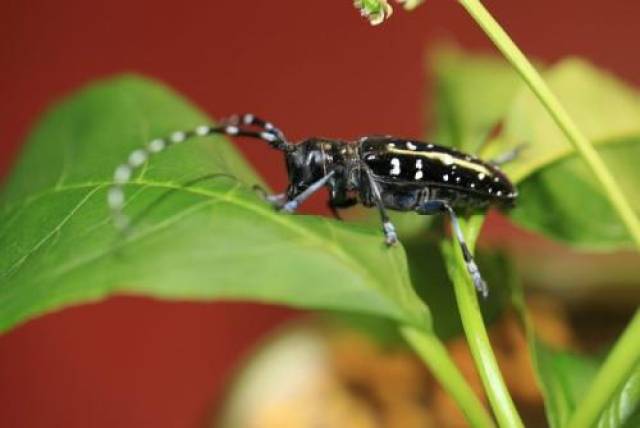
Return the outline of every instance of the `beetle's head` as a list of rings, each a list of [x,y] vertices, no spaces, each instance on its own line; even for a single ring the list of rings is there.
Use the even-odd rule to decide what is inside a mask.
[[[351,153],[352,149],[346,142],[317,138],[311,138],[293,146],[286,154],[287,167],[288,171],[290,187],[290,191],[298,192],[303,190],[332,171],[346,166],[346,156]]]

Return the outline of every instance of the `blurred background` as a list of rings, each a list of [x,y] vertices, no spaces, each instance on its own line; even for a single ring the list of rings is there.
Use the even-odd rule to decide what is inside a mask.
[[[215,118],[238,112],[252,112],[274,121],[293,139],[314,135],[349,138],[365,134],[382,133],[420,137],[429,123],[425,100],[431,91],[425,66],[426,50],[444,40],[453,40],[469,50],[492,52],[492,46],[455,2],[431,0],[410,15],[397,7],[394,16],[382,27],[370,27],[347,0],[315,1],[238,1],[142,2],[115,0],[109,2],[4,0],[0,5],[0,95],[0,178],[5,179],[30,127],[51,103],[94,79],[124,72],[138,72],[163,80]],[[0,427],[198,427],[208,423],[237,365],[264,334],[301,313],[280,308],[241,303],[169,303],[140,298],[118,297],[102,303],[69,309],[27,323],[0,337]],[[526,53],[548,62],[573,54],[583,56],[633,84],[640,85],[640,58],[637,53],[637,18],[640,14],[640,3],[629,0],[604,3],[596,0],[540,0],[533,2],[494,0],[484,2]],[[280,155],[259,144],[244,143],[239,148],[275,189],[283,188],[286,180]],[[317,198],[305,207],[306,212],[326,214],[323,198]],[[512,233],[504,223],[494,217],[487,233]]]

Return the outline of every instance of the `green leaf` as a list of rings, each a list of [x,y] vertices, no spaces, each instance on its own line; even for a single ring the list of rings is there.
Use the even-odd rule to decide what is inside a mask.
[[[514,182],[518,182],[520,194],[516,209],[511,212],[512,219],[526,228],[568,243],[575,247],[592,250],[609,250],[631,247],[631,239],[596,180],[529,88],[524,86],[506,62],[497,58],[463,53],[454,49],[441,49],[434,61],[437,95],[435,109],[437,117],[437,141],[472,152],[481,149],[486,160],[525,144],[525,148],[516,160],[506,165],[504,170]],[[640,158],[640,93],[612,76],[579,59],[567,59],[546,72],[545,78],[571,115],[594,143],[634,207],[640,212],[640,195],[635,185],[640,179],[640,169],[635,167],[635,160]],[[502,120],[503,130],[489,144],[484,142]]]
[[[431,65],[435,79],[436,98],[434,107],[437,126],[435,140],[439,144],[453,146],[468,152],[477,152],[485,143],[493,130],[506,114],[517,91],[521,84],[517,75],[507,63],[493,56],[472,54],[466,53],[452,47],[442,47],[431,59]]]
[[[443,341],[462,334],[463,330],[459,313],[455,309],[457,305],[452,283],[447,274],[446,261],[440,249],[440,242],[432,237],[422,236],[404,240],[412,281],[420,297],[429,305],[432,315],[434,331]],[[490,324],[497,320],[509,303],[509,287],[507,283],[514,273],[514,267],[506,255],[500,251],[477,251],[476,258],[484,279],[489,283],[490,291],[488,298],[483,299],[480,309],[486,323]]]
[[[628,428],[632,428],[640,426],[640,366],[638,366],[617,394],[610,400],[610,404],[600,417],[597,426],[599,428],[615,428],[619,427]]]
[[[574,247],[589,250],[612,250],[632,248],[633,244],[626,228],[618,219],[617,215],[591,172],[581,159],[574,155],[562,159],[529,176],[519,186],[520,195],[517,206],[511,213],[511,218],[524,227],[568,243]],[[640,193],[637,189],[637,184],[640,180],[640,170],[637,166],[637,162],[640,157],[640,134],[637,136],[613,141],[598,148],[599,153],[617,177],[621,188],[635,208],[640,212]]]
[[[512,213],[512,218],[523,226],[577,247],[593,250],[610,250],[633,246],[630,236],[590,171],[574,151],[554,122],[528,89],[522,89],[505,119],[504,131],[501,136],[502,150],[524,142],[528,144],[517,161],[505,166],[507,174],[519,184],[520,195],[517,208]],[[634,208],[640,212],[640,195],[635,184],[640,180],[640,171],[635,163],[640,154],[640,94],[610,75],[580,60],[572,59],[563,62],[546,73],[546,80],[575,120],[595,145]]]
[[[134,294],[170,299],[245,299],[307,308],[341,310],[372,314],[424,326],[430,324],[429,315],[411,287],[403,247],[386,248],[378,228],[342,223],[319,217],[277,214],[249,188],[260,180],[224,138],[206,138],[185,143],[154,157],[126,189],[128,200],[125,210],[135,221],[132,233],[123,238],[111,225],[105,197],[115,167],[126,159],[129,153],[150,140],[180,129],[190,129],[208,120],[205,116],[162,85],[136,77],[122,77],[94,85],[56,106],[40,123],[30,137],[23,154],[0,197],[0,330],[6,330],[22,321],[62,307],[105,298],[112,294]],[[234,180],[218,174],[233,174]]]
[[[566,426],[570,417],[596,373],[599,365],[597,361],[570,352],[555,350],[551,348],[538,339],[534,337],[530,343],[534,359],[534,364],[542,389],[545,402],[545,409],[551,428],[557,428]]]
[[[541,388],[545,402],[545,409],[551,428],[561,428],[567,426],[571,416],[584,397],[601,365],[601,358],[582,355],[572,352],[554,349],[538,338],[530,326],[528,333],[530,349],[536,372]],[[629,428],[636,427],[640,417],[640,365],[615,395],[611,397],[607,408],[600,416],[596,425],[599,428]]]
[[[573,58],[564,60],[544,73],[544,78],[578,125],[595,145],[604,145],[640,135],[640,93],[611,74],[607,73],[580,59]],[[574,149],[548,113],[527,87],[521,87],[518,94],[505,119],[502,140],[511,146],[526,143],[527,147],[519,158],[505,168],[518,183],[532,173],[566,156],[574,154]]]

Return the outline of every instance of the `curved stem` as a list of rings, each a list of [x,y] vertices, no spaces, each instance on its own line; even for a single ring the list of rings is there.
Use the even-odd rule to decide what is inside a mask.
[[[542,104],[565,135],[585,161],[603,187],[606,195],[620,218],[628,230],[631,237],[640,251],[640,221],[600,156],[586,137],[579,129],[540,75],[503,29],[485,8],[479,0],[458,0],[517,71]]]
[[[456,402],[471,426],[483,428],[495,427],[493,420],[450,358],[446,349],[440,340],[434,335],[409,326],[400,326],[400,333],[430,369],[432,373],[447,392]]]
[[[600,369],[567,425],[570,428],[581,428],[595,426],[600,416],[614,395],[628,378],[631,372],[640,361],[640,310],[637,310],[632,320]]]
[[[442,249],[447,261],[447,268],[454,287],[455,294],[465,334],[480,377],[499,426],[506,428],[516,428],[524,426],[516,409],[502,376],[492,349],[479,306],[476,290],[467,271],[463,256],[459,246],[451,242],[445,242]],[[475,216],[467,222],[460,220],[461,224],[465,230],[468,246],[472,249],[483,221],[484,216]]]

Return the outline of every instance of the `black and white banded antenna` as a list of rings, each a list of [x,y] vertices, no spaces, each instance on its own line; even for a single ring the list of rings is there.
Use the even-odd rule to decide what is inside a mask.
[[[221,135],[246,137],[258,139],[266,142],[273,148],[283,151],[291,150],[292,144],[288,142],[283,132],[272,124],[251,114],[236,115],[221,121],[221,125],[214,126],[208,125],[201,125],[192,130],[177,131],[165,138],[153,139],[144,146],[131,152],[126,162],[119,165],[115,170],[113,176],[113,183],[107,192],[107,201],[115,227],[121,231],[126,230],[130,223],[129,217],[124,213],[125,199],[124,187],[130,182],[135,171],[146,163],[151,156],[164,151],[170,147],[196,137],[204,137],[216,134]],[[247,129],[247,127],[257,128],[257,130]]]

